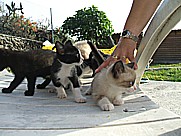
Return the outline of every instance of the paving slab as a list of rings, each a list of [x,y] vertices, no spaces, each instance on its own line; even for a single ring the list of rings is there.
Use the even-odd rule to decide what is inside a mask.
[[[138,89],[136,93],[129,95],[124,95],[125,104],[121,106],[116,106],[114,110],[109,112],[103,111],[97,106],[90,96],[84,96],[87,97],[87,103],[76,103],[73,98],[72,92],[68,92],[68,98],[64,99],[60,99],[56,97],[56,93],[49,93],[48,90],[54,87],[51,83],[46,89],[35,89],[35,96],[24,96],[24,92],[26,89],[27,82],[25,79],[22,84],[10,94],[6,94],[0,93],[0,136],[35,136],[55,136],[62,135],[69,136],[74,135],[87,136],[91,135],[92,136],[123,135],[127,136],[131,135],[140,136],[144,135],[148,136],[153,135],[173,135],[177,136],[181,135],[181,121],[180,116],[173,113],[165,109],[160,107],[156,104],[142,91]],[[0,89],[7,87],[14,77],[13,75],[5,71],[0,73]],[[80,80],[82,80],[83,86],[83,90],[86,90],[89,86],[93,78],[84,78]],[[38,78],[37,84],[43,82],[43,78]]]
[[[162,81],[155,81],[151,80],[146,83],[140,85],[141,90],[143,90],[146,95],[154,102],[159,105],[159,106],[169,110],[175,113],[176,114],[181,116],[181,82]]]

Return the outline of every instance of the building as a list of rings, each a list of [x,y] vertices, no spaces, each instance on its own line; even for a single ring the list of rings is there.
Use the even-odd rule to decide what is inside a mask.
[[[163,63],[168,64],[177,63],[181,63],[181,29],[177,30],[172,30],[170,33],[164,40],[158,48],[154,54],[151,59],[153,60],[152,63],[153,64],[161,64]],[[116,33],[112,35],[113,41],[114,39],[115,43],[117,43],[120,37],[120,33]],[[142,37],[142,35],[140,35],[140,41]],[[139,41],[138,44],[137,46],[139,46]]]
[[[169,64],[174,63],[181,63],[181,29],[179,30],[172,30],[170,33],[164,40],[156,51],[152,58],[153,60],[153,62],[151,63],[158,64],[165,63]]]

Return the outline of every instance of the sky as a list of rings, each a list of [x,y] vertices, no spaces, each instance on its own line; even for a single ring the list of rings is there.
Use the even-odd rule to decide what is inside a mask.
[[[76,14],[75,10],[76,11],[85,8],[91,7],[93,5],[99,8],[97,9],[104,12],[105,12],[108,18],[111,22],[113,26],[115,34],[116,33],[118,33],[122,31],[126,20],[130,10],[132,3],[133,0],[125,0],[127,1],[119,0],[51,0],[47,1],[43,0],[13,0],[14,1],[18,7],[20,2],[22,3],[24,9],[23,10],[24,13],[26,18],[30,18],[30,20],[37,21],[37,20],[42,21],[45,23],[48,22],[45,20],[49,19],[50,21],[50,8],[52,8],[53,23],[53,27],[59,27],[64,23],[62,22],[68,18],[66,17],[70,17]],[[12,0],[0,0],[0,2],[4,2],[6,5],[6,2],[9,6]],[[174,28],[175,29],[181,29],[181,22]]]

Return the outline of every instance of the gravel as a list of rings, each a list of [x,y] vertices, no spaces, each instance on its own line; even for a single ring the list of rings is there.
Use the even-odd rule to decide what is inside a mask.
[[[148,83],[140,84],[140,89],[154,102],[159,105],[159,106],[169,110],[180,116],[181,116],[181,82],[177,82],[159,81],[148,81]]]

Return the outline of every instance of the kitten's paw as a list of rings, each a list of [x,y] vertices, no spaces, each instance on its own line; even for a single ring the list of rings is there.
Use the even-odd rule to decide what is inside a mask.
[[[42,85],[43,84],[39,84],[35,87],[38,89],[45,89],[46,86]]]
[[[48,93],[57,93],[57,92],[56,88],[50,88],[49,90],[48,88]]]
[[[85,103],[86,102],[86,98],[82,96],[81,97],[77,98],[79,97],[75,98],[75,101],[78,103]]]
[[[84,92],[84,95],[91,95],[92,93],[92,91],[90,87]]]
[[[111,104],[104,104],[100,106],[101,110],[106,111],[110,111],[114,109],[114,105],[110,103]]]
[[[84,95],[91,95],[92,93],[92,92],[88,90],[84,92]]]
[[[2,93],[12,93],[12,90],[10,90],[7,88],[3,88],[2,91]]]
[[[114,101],[113,99],[113,104],[117,106],[124,104],[124,100],[122,99],[115,99]]]
[[[131,87],[128,91],[128,93],[132,93],[137,89],[132,88]]]
[[[28,90],[24,92],[24,95],[27,96],[33,96],[34,94],[34,92],[30,91],[28,91]]]
[[[57,97],[61,99],[67,98],[67,94],[65,93],[59,94],[61,93],[57,94]]]
[[[98,103],[97,103],[100,108],[104,111],[110,111],[114,109],[114,106],[107,97],[102,97],[99,101],[98,99]]]
[[[75,88],[71,91],[73,91],[74,97],[76,102],[79,103],[85,103],[86,102],[86,98],[82,96],[80,89],[81,88]]]

